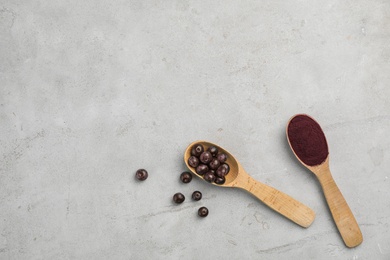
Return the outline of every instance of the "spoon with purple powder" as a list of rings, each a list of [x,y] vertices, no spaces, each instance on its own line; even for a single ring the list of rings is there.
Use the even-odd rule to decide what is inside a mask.
[[[296,157],[302,164],[316,175],[322,187],[325,197],[334,220],[344,242],[347,247],[355,247],[362,243],[363,239],[362,234],[354,216],[351,211],[347,203],[336,184],[331,174],[329,167],[329,155],[327,142],[324,134],[319,124],[314,119],[307,115],[303,114],[299,114],[292,117],[289,121],[286,130],[287,138],[290,146]]]

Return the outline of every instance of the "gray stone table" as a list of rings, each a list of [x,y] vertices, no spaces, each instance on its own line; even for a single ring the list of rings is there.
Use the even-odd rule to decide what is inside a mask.
[[[385,0],[362,1],[228,1],[86,0],[20,1],[0,0],[0,259],[390,259],[390,2]],[[213,141],[230,150],[254,178],[281,190],[309,206],[316,212],[316,219],[308,229],[302,228],[271,210],[244,191],[214,187],[196,178],[189,184],[180,183],[179,174],[186,169],[182,159],[185,146],[198,139]],[[362,229],[364,242],[353,250],[345,247],[336,228],[317,179],[293,157],[286,141],[285,128],[288,118],[297,113],[308,113],[319,121],[328,139],[332,173]],[[138,168],[146,168],[150,175],[146,182],[137,182],[133,177]],[[182,205],[174,205],[171,198],[174,192],[181,192],[188,198]],[[207,206],[211,212],[207,218],[198,218],[196,213],[199,206]],[[201,190],[204,199],[196,203],[190,200],[193,190]]]

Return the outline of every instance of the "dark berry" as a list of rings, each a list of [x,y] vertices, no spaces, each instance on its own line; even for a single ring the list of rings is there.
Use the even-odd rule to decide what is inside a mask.
[[[183,183],[187,183],[191,182],[192,178],[192,177],[191,173],[187,172],[183,172],[180,176],[180,178]]]
[[[226,168],[227,173],[229,173],[230,169],[230,166],[226,163],[224,163],[222,164],[224,168]]]
[[[218,159],[214,158],[213,158],[211,162],[209,164],[209,168],[214,169],[212,170],[216,170],[220,165],[220,163]]]
[[[230,170],[230,166],[229,168],[228,164],[225,163],[221,165],[221,167],[220,165],[216,171],[216,175],[219,177],[223,177],[227,175]]]
[[[191,155],[198,157],[199,157],[204,150],[204,147],[200,144],[196,144],[192,147],[191,151]]]
[[[210,171],[213,175],[217,175],[216,174],[215,170],[211,170],[213,169],[209,170],[209,173]]]
[[[227,159],[227,155],[223,153],[221,153],[217,155],[217,158],[220,162],[221,163],[225,162]]]
[[[194,168],[198,166],[199,164],[199,159],[197,157],[193,156],[191,156],[190,158],[189,156],[188,163],[189,165]]]
[[[199,191],[194,191],[192,195],[192,199],[196,201],[197,201],[201,200],[202,196],[202,193]]]
[[[175,195],[174,193],[173,200],[174,202],[178,204],[182,203],[183,201],[184,203],[185,197],[182,193],[176,193]]]
[[[209,170],[208,166],[204,164],[201,164],[197,166],[196,169],[196,173],[200,174],[198,175],[203,175],[209,171]]]
[[[209,151],[206,151],[202,153],[199,158],[202,163],[206,164],[210,163],[213,158],[212,155]]]
[[[217,156],[218,152],[218,148],[216,146],[212,146],[208,148],[208,150],[212,155],[213,157]]]
[[[216,184],[220,185],[224,184],[226,180],[225,177],[216,177],[214,181]]]
[[[143,181],[147,179],[148,177],[148,172],[144,169],[141,169],[137,170],[137,171],[135,175],[138,180]]]
[[[203,177],[204,179],[205,180],[211,183],[214,182],[214,181],[216,177],[210,170],[209,172],[205,173]]]
[[[200,217],[205,217],[207,216],[209,212],[207,208],[205,207],[201,207],[200,209],[199,207],[198,214]]]

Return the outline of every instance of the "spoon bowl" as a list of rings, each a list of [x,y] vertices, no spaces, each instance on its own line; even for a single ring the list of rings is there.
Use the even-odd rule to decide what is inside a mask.
[[[227,157],[226,163],[229,165],[230,169],[229,173],[225,176],[226,180],[224,184],[221,185],[213,183],[213,185],[223,187],[230,187],[244,189],[253,195],[265,204],[274,210],[302,227],[309,227],[314,220],[315,216],[314,211],[300,202],[276,189],[257,181],[247,174],[237,159],[225,149],[213,143],[205,141],[197,141],[190,144],[185,151],[184,156],[184,161],[191,172],[203,180],[203,176],[196,173],[195,169],[188,164],[188,160],[191,155],[191,148],[196,144],[202,144],[206,151],[211,146],[217,147],[219,151],[225,153]]]
[[[299,114],[292,117],[288,122],[286,129],[287,139],[291,149],[298,160],[302,164],[316,176],[320,183],[330,210],[337,227],[344,242],[347,247],[355,247],[362,243],[363,239],[362,234],[354,216],[347,203],[335,182],[330,171],[329,164],[329,156],[328,145],[324,134],[319,124],[311,117],[305,114]]]
[[[218,147],[219,152],[226,153],[227,157],[226,163],[229,165],[230,169],[229,173],[225,176],[226,180],[224,184],[220,185],[214,183],[210,183],[216,186],[229,187],[233,187],[236,185],[237,179],[239,176],[238,174],[241,166],[235,158],[226,150],[221,147],[209,142],[205,141],[197,141],[190,144],[185,151],[184,158],[184,160],[187,166],[191,171],[194,174],[199,177],[203,179],[203,176],[198,174],[188,163],[188,160],[191,155],[191,148],[196,144],[202,144],[206,151],[209,147],[214,146]]]

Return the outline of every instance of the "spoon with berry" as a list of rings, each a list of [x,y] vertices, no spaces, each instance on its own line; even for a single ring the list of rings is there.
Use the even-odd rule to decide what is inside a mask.
[[[236,158],[226,150],[219,146],[210,142],[204,141],[197,141],[190,144],[185,151],[184,156],[184,161],[193,174],[210,183],[216,186],[238,188],[244,189],[256,197],[265,204],[274,210],[302,227],[309,227],[313,221],[315,217],[314,211],[300,202],[285,194],[278,190],[260,182],[252,178],[243,168]]]

